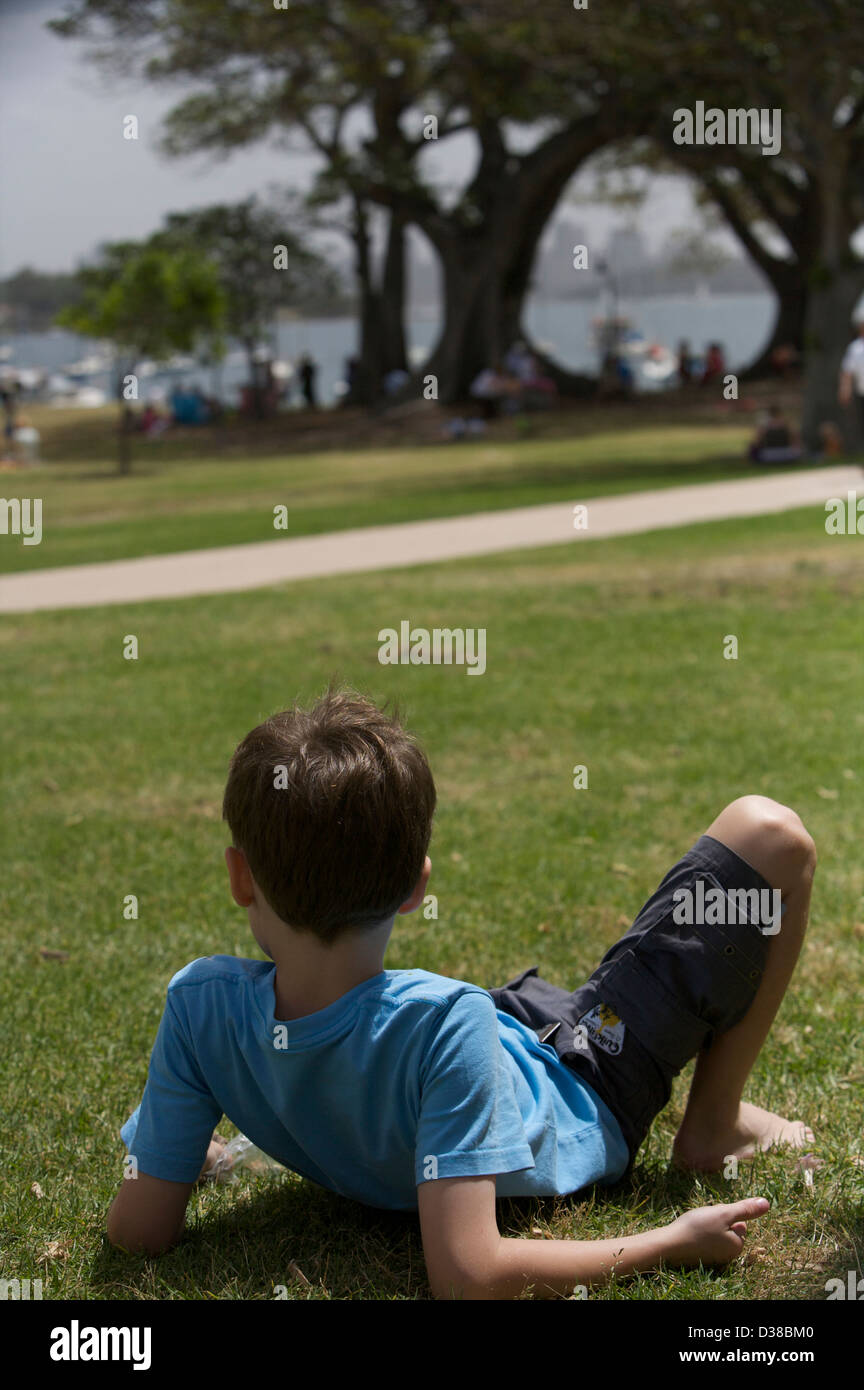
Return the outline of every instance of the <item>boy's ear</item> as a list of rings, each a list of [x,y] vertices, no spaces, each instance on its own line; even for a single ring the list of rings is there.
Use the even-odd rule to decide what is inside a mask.
[[[417,909],[423,902],[431,871],[431,861],[427,855],[419,880],[412,895],[398,910],[398,914],[407,914]]]
[[[231,893],[236,903],[241,907],[249,907],[255,900],[253,879],[244,852],[232,846],[225,849],[225,858],[228,871]]]

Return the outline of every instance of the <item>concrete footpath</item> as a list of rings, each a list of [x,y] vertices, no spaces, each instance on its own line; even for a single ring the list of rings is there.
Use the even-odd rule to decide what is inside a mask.
[[[587,499],[587,529],[574,529],[574,507],[580,500],[444,519],[415,522],[111,562],[38,570],[0,578],[0,614],[109,605],[246,590],[315,577],[373,571],[683,526],[698,522],[775,513],[805,506],[823,507],[827,500],[855,490],[864,496],[864,471],[857,465],[781,473],[769,476]]]

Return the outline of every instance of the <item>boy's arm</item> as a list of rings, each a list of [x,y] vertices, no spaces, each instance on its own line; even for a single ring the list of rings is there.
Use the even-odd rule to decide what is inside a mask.
[[[132,1253],[159,1254],[177,1241],[183,1230],[187,1204],[195,1184],[170,1181],[154,1177],[139,1171],[135,1179],[124,1179],[111,1207],[107,1219],[107,1235],[112,1244]]]
[[[147,1082],[140,1105],[123,1127],[120,1135],[133,1159],[135,1176],[125,1176],[110,1210],[106,1227],[109,1241],[128,1250],[156,1254],[175,1243],[182,1232],[189,1195],[209,1163],[214,1145],[212,1137],[223,1110],[212,1094],[197,1059],[182,993],[179,999],[172,987],[181,976],[174,976],[150,1059]]]
[[[182,1233],[189,1196],[196,1184],[159,1179],[139,1171],[135,1178],[125,1178],[108,1214],[106,1232],[111,1243],[130,1252],[161,1253],[175,1243]],[[202,1181],[223,1150],[223,1142],[213,1137],[198,1182]]]
[[[606,1284],[613,1272],[621,1275],[658,1268],[661,1263],[687,1265],[727,1263],[741,1251],[747,1222],[768,1210],[767,1200],[755,1197],[733,1204],[700,1208],[685,1214],[669,1225],[637,1235],[598,1241],[505,1239],[499,1234],[495,1206],[495,1176],[432,1180],[418,1186],[418,1205],[427,1271],[434,1296],[439,1299],[490,1300],[513,1299],[533,1285],[536,1297],[569,1296],[576,1285]]]

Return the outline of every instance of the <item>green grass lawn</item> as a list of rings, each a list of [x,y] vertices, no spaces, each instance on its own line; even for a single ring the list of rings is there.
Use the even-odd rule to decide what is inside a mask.
[[[0,544],[0,570],[11,571],[111,560],[508,508],[728,478],[749,478],[760,472],[744,459],[745,445],[752,423],[697,419],[678,423],[651,407],[646,417],[607,410],[586,409],[584,421],[553,416],[528,420],[529,437],[520,438],[517,424],[501,425],[488,439],[478,443],[345,447],[316,452],[290,452],[285,440],[276,440],[272,421],[252,449],[247,432],[241,453],[226,447],[218,454],[213,432],[196,440],[191,430],[136,444],[136,462],[131,476],[118,478],[106,449],[108,422],[103,420],[100,435],[91,419],[56,419],[45,409],[39,422],[50,443],[45,467],[0,476],[2,494],[43,498],[43,540],[37,547],[6,537]],[[287,529],[274,529],[274,507],[287,507]]]
[[[530,964],[560,985],[580,985],[667,871],[724,804],[747,791],[769,795],[798,809],[820,848],[809,942],[748,1094],[756,1102],[814,1124],[824,1165],[809,1188],[790,1157],[765,1155],[735,1181],[701,1181],[668,1171],[670,1146],[686,1092],[685,1073],[628,1183],[563,1200],[501,1203],[500,1228],[508,1236],[611,1237],[666,1223],[692,1204],[766,1194],[774,1207],[748,1237],[748,1258],[724,1271],[644,1274],[591,1295],[599,1299],[825,1299],[825,1280],[861,1269],[862,1077],[864,722],[861,625],[864,561],[861,538],[825,536],[823,512],[817,510],[389,573],[295,584],[253,594],[2,619],[5,861],[1,887],[4,1029],[0,1197],[4,1277],[43,1278],[45,1299],[271,1299],[278,1284],[294,1299],[428,1299],[417,1218],[366,1210],[289,1174],[196,1193],[182,1244],[158,1260],[125,1256],[106,1245],[103,1222],[123,1170],[118,1129],[139,1100],[169,978],[189,960],[211,953],[260,954],[226,890],[220,800],[229,755],[240,736],[270,711],[315,695],[336,675],[376,698],[398,697],[429,754],[441,798],[431,852],[440,918],[398,917],[387,966],[418,967],[493,987]],[[406,618],[420,626],[486,627],[488,669],[479,679],[456,667],[381,667],[376,633]],[[122,660],[123,636],[138,635],[139,661]],[[589,790],[572,789],[573,765],[588,765]],[[123,898],[137,894],[140,919],[123,921]],[[741,643],[737,662],[721,657],[728,633]],[[68,952],[68,961],[41,958],[39,947]]]

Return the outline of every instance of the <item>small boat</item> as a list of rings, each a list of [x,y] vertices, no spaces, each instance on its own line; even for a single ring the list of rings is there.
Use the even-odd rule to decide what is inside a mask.
[[[626,360],[638,383],[654,388],[667,382],[676,374],[677,360],[675,354],[663,344],[649,340],[624,317],[595,319],[592,324],[595,343],[605,358],[608,354]]]
[[[54,373],[49,375],[46,387],[49,398],[69,396],[73,395],[78,388],[75,382],[66,375],[59,373]]]
[[[675,354],[669,349],[662,345],[654,343],[650,345],[640,364],[641,372],[649,381],[661,383],[667,381],[677,373],[677,360]]]
[[[107,356],[100,354],[92,354],[60,369],[64,374],[74,380],[84,380],[89,377],[100,375],[109,370],[111,365],[110,360]]]
[[[68,404],[75,407],[89,409],[101,407],[109,403],[108,393],[98,388],[90,386],[78,388]]]

